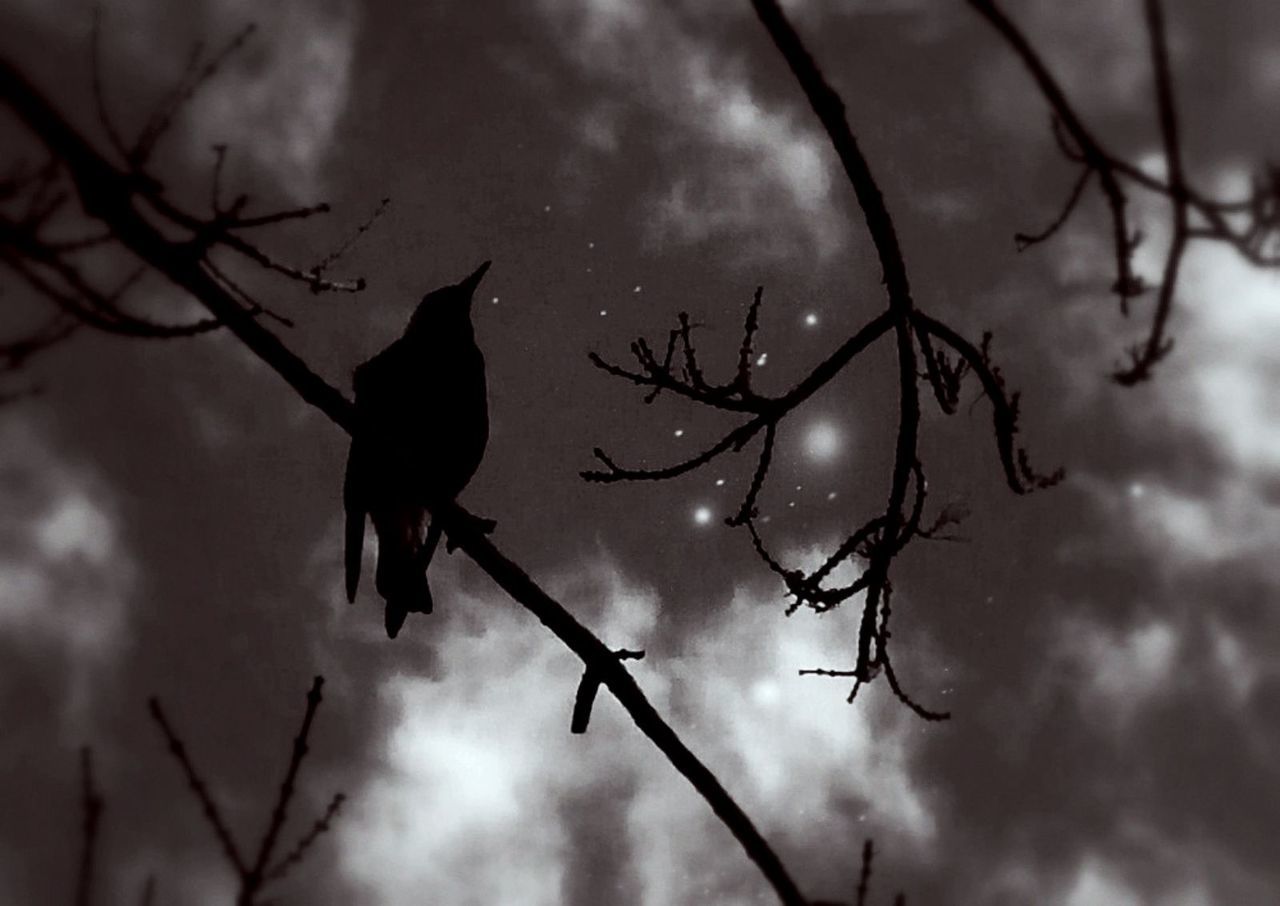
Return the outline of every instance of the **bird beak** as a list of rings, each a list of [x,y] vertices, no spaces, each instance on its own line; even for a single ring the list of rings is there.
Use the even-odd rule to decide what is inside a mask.
[[[491,261],[485,261],[470,275],[460,282],[458,286],[465,291],[469,297],[478,286],[483,277],[491,265]]]

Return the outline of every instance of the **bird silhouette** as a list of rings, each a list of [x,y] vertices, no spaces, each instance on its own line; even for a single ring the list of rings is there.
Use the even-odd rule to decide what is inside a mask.
[[[354,370],[356,416],[344,483],[346,593],[353,603],[359,583],[366,514],[371,517],[378,540],[375,587],[386,603],[385,624],[388,636],[395,639],[409,612],[431,613],[433,604],[425,573],[442,535],[437,519],[432,519],[423,538],[423,527],[432,504],[452,501],[470,481],[481,461],[488,439],[487,391],[484,358],[475,341],[471,315],[472,295],[491,263],[487,261],[461,282],[435,290],[422,297],[401,338]]]

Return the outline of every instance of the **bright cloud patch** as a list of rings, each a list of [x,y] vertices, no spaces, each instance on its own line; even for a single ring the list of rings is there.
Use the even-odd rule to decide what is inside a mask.
[[[38,425],[11,412],[0,423],[0,489],[7,504],[0,513],[0,644],[34,650],[65,660],[70,676],[68,719],[78,720],[88,703],[93,674],[116,653],[123,636],[136,567],[121,542],[110,496],[90,470],[66,460]]]
[[[1217,245],[1200,247],[1188,258],[1180,294],[1182,303],[1177,352],[1184,361],[1174,371],[1163,395],[1169,416],[1212,437],[1234,464],[1249,473],[1280,474],[1280,402],[1272,391],[1280,376],[1280,274],[1252,267],[1231,250]],[[1223,184],[1240,186],[1241,179],[1222,179]]]
[[[698,18],[679,15],[665,7],[600,0],[544,0],[540,7],[562,45],[584,69],[628,95],[628,106],[658,111],[673,125],[664,154],[669,182],[649,200],[651,233],[658,239],[694,243],[727,235],[753,240],[752,251],[783,256],[802,250],[825,257],[837,252],[844,243],[844,227],[831,201],[832,183],[824,138],[815,130],[799,124],[791,112],[771,106],[753,90],[743,65],[718,49],[706,34],[696,33],[688,23]],[[597,115],[593,110],[583,131],[593,136]]]
[[[357,11],[349,4],[294,0],[275,4],[232,3],[216,7],[217,32],[232,33],[245,23],[256,23],[260,30],[253,40],[261,44],[262,51],[232,59],[225,70],[198,94],[190,112],[190,148],[198,160],[213,143],[230,143],[234,153],[252,155],[257,164],[280,179],[282,186],[298,199],[311,200],[319,193],[319,171],[334,135],[334,129],[346,107],[357,28]]]
[[[1087,858],[1082,863],[1059,901],[1064,906],[1092,906],[1105,903],[1114,906],[1141,906],[1140,898],[1109,866],[1093,858]]]
[[[1141,473],[1116,481],[1080,475],[1075,481],[1091,495],[1107,521],[1155,558],[1161,575],[1171,589],[1185,585],[1186,578],[1231,565],[1236,574],[1280,586],[1280,572],[1273,552],[1280,533],[1280,511],[1273,489],[1280,474],[1280,405],[1271,389],[1280,382],[1280,276],[1252,266],[1225,246],[1196,243],[1184,259],[1171,328],[1176,344],[1151,383],[1121,399],[1136,431],[1163,439],[1164,444],[1203,444],[1209,453],[1193,474],[1163,474],[1148,463]],[[1263,634],[1233,631],[1229,616],[1205,602],[1182,621],[1187,631],[1205,632],[1211,644],[1195,646],[1196,661],[1183,667],[1223,674],[1230,700],[1239,705],[1270,660]],[[1133,209],[1149,241],[1138,248],[1135,266],[1149,281],[1158,282],[1167,240],[1167,212],[1139,194]],[[1118,346],[1110,323],[1094,307],[1087,346],[1112,351]],[[1248,184],[1242,172],[1223,172],[1208,192],[1227,198],[1242,196]],[[1097,394],[1104,381],[1096,370],[1079,378],[1086,394]],[[1160,173],[1160,157],[1149,155],[1140,163],[1147,172]],[[1085,257],[1092,269],[1109,262],[1104,250]],[[1121,650],[1129,643],[1113,637],[1103,648]],[[1071,262],[1065,261],[1061,276],[1069,283]],[[1139,312],[1149,312],[1149,298]]]
[[[1140,822],[1130,822],[1117,829],[1104,843],[1085,848],[1067,871],[1038,865],[1032,860],[1013,862],[995,871],[982,903],[1043,903],[1049,906],[1217,906],[1221,904],[1262,904],[1274,901],[1274,889],[1265,879],[1252,874],[1210,841],[1171,838]],[[1141,854],[1141,866],[1128,863],[1124,856]]]
[[[401,676],[385,683],[382,698],[394,722],[386,741],[385,768],[352,798],[357,810],[338,829],[345,872],[368,890],[369,902],[391,905],[431,899],[450,904],[574,902],[570,885],[584,870],[595,872],[592,888],[625,891],[624,901],[652,905],[756,901],[765,883],[700,798],[638,732],[607,693],[602,691],[587,736],[568,734],[569,712],[582,667],[526,614],[501,599],[471,600],[451,591],[451,616],[437,630],[438,679]],[[923,845],[933,834],[933,815],[909,776],[908,717],[900,707],[877,708],[872,698],[852,709],[820,684],[796,676],[797,668],[834,660],[842,647],[829,621],[783,621],[774,604],[740,591],[729,608],[678,653],[665,657],[653,647],[634,671],[653,702],[777,843],[811,840],[815,825],[853,846],[862,837],[858,819],[869,814],[888,835]],[[599,563],[551,584],[555,592],[612,644],[634,648],[651,646],[660,603],[651,592],[630,587],[611,564]],[[591,867],[578,864],[585,846],[596,850]],[[855,868],[841,860],[831,871],[849,874]]]
[[[1058,657],[1072,666],[1083,686],[1083,699],[1089,703],[1091,712],[1109,715],[1117,729],[1123,729],[1139,709],[1156,698],[1175,690],[1178,678],[1175,672],[1180,642],[1179,632],[1171,623],[1156,619],[1124,629],[1115,629],[1085,618],[1075,618],[1065,622],[1060,631]]]
[[[176,128],[193,162],[212,168],[211,144],[228,143],[232,161],[248,158],[271,175],[276,185],[298,199],[311,201],[318,192],[321,166],[347,101],[358,21],[358,6],[343,0],[289,0],[272,4],[206,1],[191,3],[190,30],[176,29],[171,5],[160,0],[118,0],[102,6],[102,40],[107,101],[127,141],[151,112],[151,105],[181,83],[191,50],[198,41],[205,47],[205,61],[248,24],[257,28],[249,43],[225,62],[215,77],[204,83],[182,110]],[[42,23],[88,22],[88,6],[71,0],[24,0],[25,14]],[[128,82],[153,81],[141,94]],[[137,110],[139,97],[149,98],[147,109]]]

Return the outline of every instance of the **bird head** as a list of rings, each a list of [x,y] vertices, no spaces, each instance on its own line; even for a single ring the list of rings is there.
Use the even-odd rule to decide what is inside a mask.
[[[471,274],[458,283],[442,287],[425,294],[410,319],[406,334],[424,331],[452,336],[457,329],[471,330],[471,305],[475,291],[490,265],[491,261],[485,261]]]

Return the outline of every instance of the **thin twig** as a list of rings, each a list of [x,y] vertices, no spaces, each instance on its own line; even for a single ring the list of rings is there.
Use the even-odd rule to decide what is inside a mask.
[[[200,805],[206,821],[219,843],[223,854],[241,878],[246,873],[246,866],[219,810],[213,800],[207,785],[193,764],[184,745],[168,721],[157,698],[153,697],[148,701],[151,716],[165,738],[170,752],[182,769],[190,789]]]
[[[316,676],[307,695],[307,703],[301,727],[293,742],[289,764],[279,789],[268,825],[263,834],[255,860],[247,873],[247,879],[255,883],[263,877],[269,863],[282,828],[287,816],[288,807],[294,795],[297,774],[308,751],[307,741],[315,714],[322,699],[323,676]]]
[[[1181,262],[1188,239],[1188,207],[1175,101],[1161,0],[1145,0],[1144,6],[1155,80],[1162,141],[1168,173],[1169,198],[1173,208],[1173,229],[1151,327],[1145,344],[1131,353],[1131,365],[1113,375],[1118,383],[1130,385],[1149,378],[1152,367],[1172,349],[1172,341],[1166,340],[1164,334],[1172,306]]]
[[[239,51],[256,30],[256,25],[251,23],[241,28],[210,60],[197,70],[198,52],[192,56],[192,60],[188,67],[188,77],[183,80],[169,97],[158,107],[142,130],[128,155],[128,160],[134,169],[139,170],[145,166],[160,140],[171,126],[174,118],[181,108],[191,100],[199,89],[213,78],[229,58]]]
[[[330,801],[324,812],[286,855],[263,875],[264,883],[284,879],[292,868],[300,864],[320,837],[331,829],[332,824],[346,798],[344,793],[337,793]]]
[[[874,851],[872,839],[867,839],[864,843],[861,860],[861,866],[858,885],[856,889],[856,906],[867,906],[867,899],[871,874]]]

